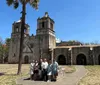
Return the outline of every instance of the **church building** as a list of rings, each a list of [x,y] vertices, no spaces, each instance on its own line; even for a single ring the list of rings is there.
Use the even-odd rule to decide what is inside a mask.
[[[62,65],[94,65],[100,65],[100,45],[84,45],[68,46],[62,46],[56,45],[56,40],[54,28],[54,24],[55,24],[54,20],[50,18],[47,12],[46,12],[44,16],[42,18],[38,18],[37,20],[37,24],[36,35],[31,34],[33,35],[30,36],[29,32],[30,26],[27,24],[25,24],[26,30],[24,32],[24,43],[23,50],[22,63],[26,63],[24,64],[30,63],[33,59],[35,60],[39,60],[39,58],[56,59],[57,62]],[[18,21],[13,23],[12,26],[11,40],[10,45],[8,61],[10,63],[18,63],[19,57],[20,42],[21,28],[21,20]],[[68,37],[67,33],[66,36]]]

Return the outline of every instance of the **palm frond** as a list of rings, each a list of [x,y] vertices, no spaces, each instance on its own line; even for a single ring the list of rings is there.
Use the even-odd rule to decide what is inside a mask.
[[[22,5],[23,3],[23,1],[25,1],[26,4],[29,3],[30,0],[24,0],[19,0]]]
[[[23,1],[24,0],[19,0],[22,5]]]
[[[17,9],[19,5],[19,3],[20,2],[16,1],[14,3],[14,8]]]
[[[30,2],[30,0],[26,0],[26,4]]]
[[[8,5],[9,6],[13,4],[14,0],[6,0],[6,1]]]
[[[37,10],[38,9],[39,1],[40,0],[30,0],[30,5]]]

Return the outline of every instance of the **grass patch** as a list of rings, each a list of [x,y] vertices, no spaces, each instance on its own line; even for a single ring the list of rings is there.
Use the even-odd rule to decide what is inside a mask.
[[[64,72],[67,73],[72,73],[76,71],[76,70],[74,65],[64,65],[66,66],[62,66],[60,67],[64,68]]]
[[[92,66],[85,66],[85,67],[87,70],[88,71],[86,76],[83,77],[80,81],[78,85],[100,85],[100,66],[99,65],[96,65]]]
[[[19,78],[27,76],[29,76],[29,65],[27,64],[23,64],[22,67],[22,71],[21,75],[16,75],[17,71],[17,69],[18,65],[16,64],[0,64],[0,73],[4,73],[4,75],[1,75],[0,78],[0,85],[16,85],[16,79]]]
[[[76,71],[75,66],[71,65],[72,66],[68,66],[65,68],[65,72],[68,73],[72,73]]]

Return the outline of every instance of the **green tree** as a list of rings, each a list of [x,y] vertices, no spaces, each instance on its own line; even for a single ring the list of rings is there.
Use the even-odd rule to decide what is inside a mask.
[[[6,57],[5,58],[5,62],[9,62],[8,61],[9,50],[10,46],[11,38],[6,38],[5,42],[6,46],[5,49],[5,53]]]
[[[22,58],[23,44],[24,37],[25,23],[26,7],[26,5],[29,3],[33,8],[38,9],[38,6],[39,0],[6,0],[8,5],[9,6],[13,5],[15,9],[18,8],[20,2],[22,6],[22,10],[21,14],[22,12],[21,23],[21,32],[20,45],[19,59],[18,67],[18,71],[17,74],[20,74],[21,73],[21,69],[22,61],[21,62]]]
[[[9,51],[10,44],[11,40],[11,38],[6,38],[5,43],[8,50]]]
[[[9,47],[11,39],[12,38],[6,38],[5,43],[8,47]]]
[[[8,49],[5,43],[3,43],[3,41],[0,37],[0,61],[1,63],[5,63],[5,58],[9,57],[8,56]]]
[[[0,63],[3,63],[3,42],[1,38],[0,39]]]

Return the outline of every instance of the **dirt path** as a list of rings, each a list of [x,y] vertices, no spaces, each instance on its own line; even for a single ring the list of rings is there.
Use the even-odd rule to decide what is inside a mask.
[[[84,76],[85,76],[86,72],[86,68],[85,70],[84,66],[76,66],[76,71],[75,72],[70,74],[71,73],[64,75],[64,76],[62,80],[62,85],[77,85],[80,79]],[[63,82],[64,81],[66,82]]]
[[[76,71],[73,73],[69,73],[65,74],[64,72],[64,75],[60,73],[58,77],[57,82],[50,82],[38,81],[24,80],[26,78],[21,78],[16,81],[17,84],[28,85],[77,85],[78,81],[86,74],[86,68],[85,70],[84,66],[76,66]]]

